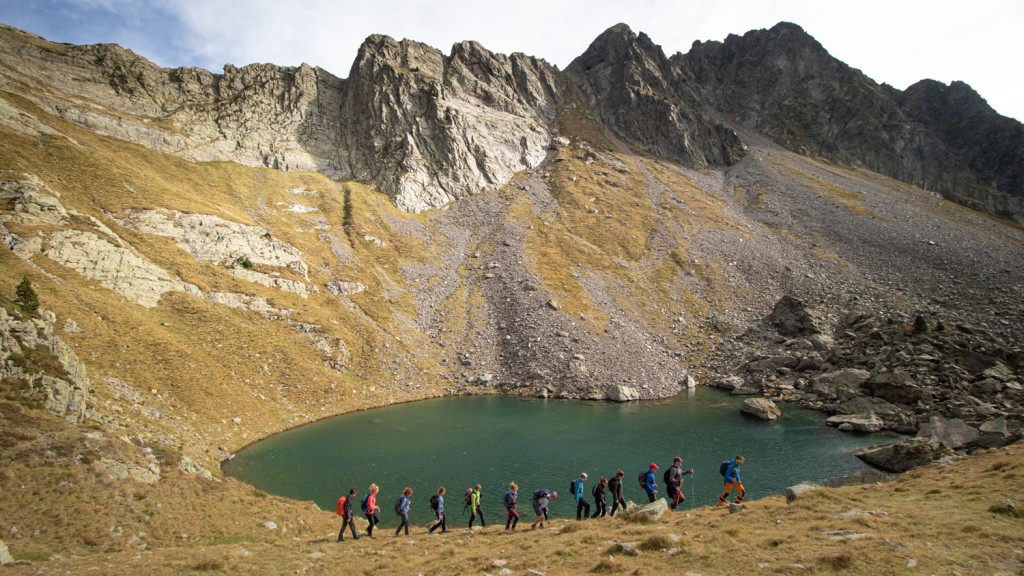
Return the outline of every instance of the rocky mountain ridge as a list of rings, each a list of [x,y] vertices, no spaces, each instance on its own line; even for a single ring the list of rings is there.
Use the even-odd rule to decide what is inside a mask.
[[[373,35],[364,42],[346,80],[309,65],[289,68],[260,63],[239,68],[227,65],[221,75],[194,68],[161,69],[120,46],[56,46],[9,27],[0,36],[0,51],[31,63],[20,68],[19,82],[49,84],[54,91],[36,102],[48,110],[108,134],[198,161],[223,160],[374,182],[404,209],[415,212],[438,207],[473,192],[503,185],[519,171],[537,166],[558,134],[553,123],[558,105],[576,90],[584,90],[601,119],[633,146],[695,166],[735,164],[748,146],[735,130],[752,130],[798,152],[871,169],[991,213],[1021,219],[1024,190],[1021,173],[1024,127],[1017,121],[999,116],[965,84],[923,81],[902,92],[877,83],[829,55],[822,46],[797,25],[784,23],[717,42],[696,42],[688,53],[667,56],[650,38],[620,23],[603,33],[562,73],[543,61],[520,54],[497,55],[472,42],[456,43],[449,55],[417,42]],[[111,108],[106,113],[89,101]]]

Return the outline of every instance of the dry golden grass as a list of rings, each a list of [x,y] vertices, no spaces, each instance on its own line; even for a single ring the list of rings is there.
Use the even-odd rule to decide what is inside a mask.
[[[414,527],[412,537],[392,538],[388,527],[396,524],[387,516],[377,538],[336,543],[337,518],[277,498],[262,498],[236,483],[214,486],[206,492],[194,481],[169,480],[151,489],[110,489],[110,501],[124,516],[152,511],[148,527],[145,553],[104,551],[109,535],[78,525],[83,534],[97,534],[97,545],[81,544],[88,556],[46,560],[54,550],[34,544],[32,539],[9,540],[14,556],[38,560],[30,566],[13,567],[9,573],[51,574],[99,569],[111,574],[171,574],[198,569],[249,574],[310,573],[382,574],[475,574],[507,568],[517,574],[531,569],[547,574],[690,572],[705,574],[753,573],[940,574],[1019,573],[1023,564],[1018,551],[1024,543],[1024,519],[988,511],[992,504],[1017,496],[1024,487],[1024,445],[988,451],[951,464],[929,466],[909,473],[895,483],[820,490],[787,505],[781,496],[748,502],[746,511],[731,515],[723,508],[703,508],[672,514],[650,524],[635,524],[613,517],[582,522],[554,519],[546,529],[504,532],[499,525],[471,532],[459,528],[446,535],[426,535],[424,527]],[[617,553],[615,543],[635,543],[639,555]],[[286,531],[269,531],[259,525],[266,519],[276,520]],[[216,528],[204,528],[193,523],[212,521]],[[204,509],[214,498],[217,506]]]

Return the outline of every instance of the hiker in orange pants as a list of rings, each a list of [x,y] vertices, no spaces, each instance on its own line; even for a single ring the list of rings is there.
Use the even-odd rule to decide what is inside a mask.
[[[729,462],[726,469],[724,477],[724,490],[716,505],[721,507],[734,489],[738,491],[738,495],[735,501],[737,504],[742,503],[745,492],[740,476],[740,466],[745,460],[742,455],[737,455],[734,459]]]

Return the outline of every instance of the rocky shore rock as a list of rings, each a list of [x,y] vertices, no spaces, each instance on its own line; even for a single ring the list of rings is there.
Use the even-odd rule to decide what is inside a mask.
[[[744,401],[740,409],[741,413],[749,414],[763,420],[772,421],[781,418],[781,412],[777,406],[770,399],[762,398],[751,398]]]

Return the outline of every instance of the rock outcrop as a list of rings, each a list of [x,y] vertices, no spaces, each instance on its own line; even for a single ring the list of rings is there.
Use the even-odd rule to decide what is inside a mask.
[[[781,412],[777,406],[769,399],[765,398],[749,398],[744,401],[740,409],[741,413],[749,414],[763,420],[772,421],[779,419],[781,416]]]
[[[746,147],[734,131],[708,115],[688,84],[658,46],[644,33],[637,34],[624,24],[617,24],[603,33],[577,58],[566,68],[566,73],[586,88],[603,120],[625,139],[653,153],[675,159],[691,167],[702,168],[710,164],[727,165],[737,162],[746,153]]]
[[[767,30],[754,30],[740,36],[731,35],[722,42],[696,42],[687,54],[673,56],[672,62],[705,101],[742,126],[756,130],[794,151],[826,157],[845,164],[861,165],[906,182],[943,193],[951,199],[1022,219],[1024,128],[1020,122],[998,115],[962,81],[946,86],[933,81],[923,81],[902,92],[876,82],[831,56],[817,41],[796,24],[782,22]]]
[[[88,402],[92,388],[84,364],[65,341],[56,334],[56,315],[46,310],[41,310],[38,317],[16,316],[0,306],[0,380],[22,383],[21,393],[27,401],[37,402],[53,413],[74,422],[82,422],[87,418]],[[53,363],[46,361],[46,357],[53,358]],[[55,372],[53,365],[60,367]]]

